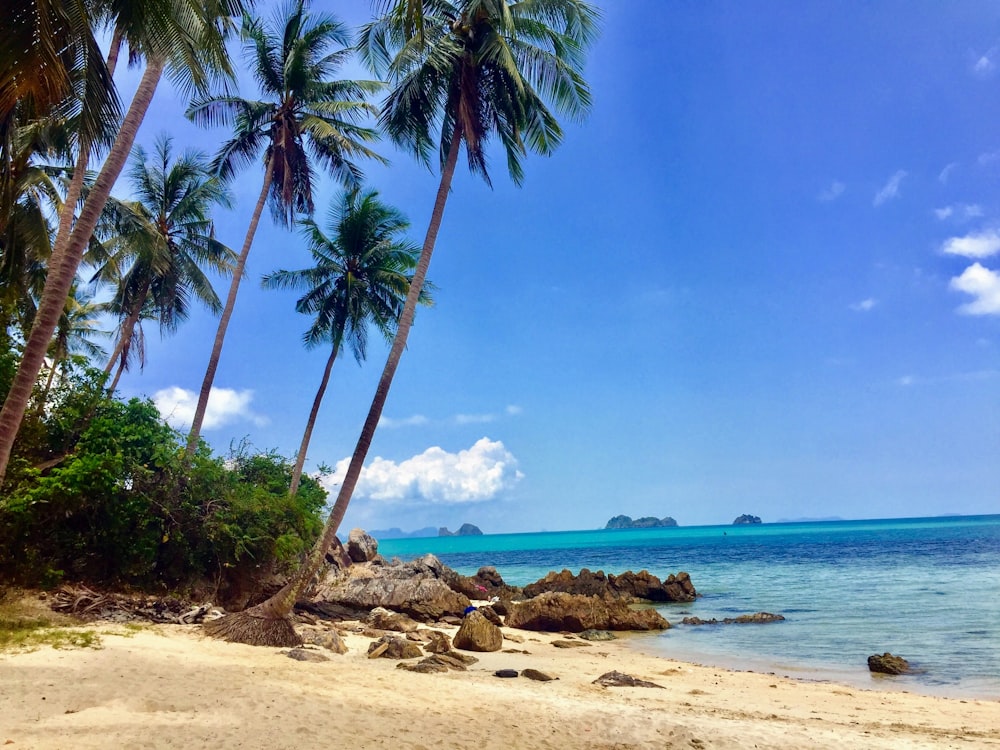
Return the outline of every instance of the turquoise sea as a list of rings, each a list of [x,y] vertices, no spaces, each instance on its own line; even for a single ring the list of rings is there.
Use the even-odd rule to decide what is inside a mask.
[[[685,661],[813,679],[827,679],[863,687],[901,689],[952,696],[1000,698],[1000,515],[956,517],[586,531],[386,540],[380,543],[380,552],[387,557],[411,558],[430,552],[461,573],[471,574],[484,565],[494,565],[509,584],[525,585],[553,570],[586,568],[613,573],[646,569],[662,578],[675,571],[687,571],[701,596],[694,603],[664,605],[658,608],[675,627],[661,634],[637,636],[631,640],[640,649]],[[721,619],[759,610],[785,615],[787,621],[762,625],[683,626],[678,623],[687,615]],[[884,679],[868,674],[866,656],[887,651],[906,657],[919,674]]]

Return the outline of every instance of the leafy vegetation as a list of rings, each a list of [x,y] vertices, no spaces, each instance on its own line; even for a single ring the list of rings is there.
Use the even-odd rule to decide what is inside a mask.
[[[291,465],[274,453],[254,454],[243,447],[225,459],[212,456],[204,445],[190,464],[184,461],[180,435],[164,423],[152,402],[135,399],[126,402],[103,397],[100,372],[78,366],[66,382],[54,388],[44,411],[27,421],[8,475],[7,491],[0,505],[0,578],[25,585],[53,585],[65,579],[100,585],[124,585],[150,590],[172,589],[211,582],[224,592],[292,564],[318,535],[326,492],[313,478],[305,477],[296,496],[288,495]]]

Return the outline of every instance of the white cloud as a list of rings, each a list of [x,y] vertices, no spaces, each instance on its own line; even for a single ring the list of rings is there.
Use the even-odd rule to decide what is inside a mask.
[[[946,185],[948,181],[952,172],[959,166],[959,162],[951,162],[944,167],[939,174],[938,180]]]
[[[490,501],[518,482],[524,476],[517,468],[517,460],[500,441],[492,441],[484,437],[467,449],[452,454],[437,446],[429,448],[422,453],[398,463],[377,456],[363,469],[354,494],[376,501],[391,502],[415,500],[433,504],[458,504]],[[338,462],[333,473],[322,480],[329,490],[339,487],[346,475],[350,459],[346,458]]]
[[[976,297],[973,301],[959,307],[958,312],[970,315],[1000,315],[1000,274],[984,267],[977,262],[965,270],[960,276],[952,278],[949,285],[951,289],[963,292]]]
[[[460,425],[477,424],[485,424],[493,422],[497,419],[495,414],[458,414],[454,416],[454,422]]]
[[[908,173],[903,170],[899,170],[891,176],[887,182],[876,194],[873,201],[873,205],[877,207],[889,200],[897,198],[899,194],[900,185]]]
[[[269,423],[269,419],[252,411],[250,405],[253,399],[253,390],[238,390],[212,387],[210,393],[202,429],[209,430],[239,421],[249,421],[260,427]],[[157,408],[166,421],[172,426],[179,429],[189,428],[192,422],[198,399],[198,393],[175,386],[154,392],[152,399]]]
[[[990,58],[987,53],[979,57],[973,65],[973,72],[979,75],[984,76],[989,74],[995,69],[996,65]]]
[[[398,419],[382,416],[380,417],[378,425],[380,428],[391,429],[403,427],[420,426],[427,424],[429,420],[423,415],[418,414],[407,417]]]
[[[1000,252],[1000,234],[995,230],[986,230],[979,233],[971,234],[961,237],[952,237],[944,242],[941,249],[942,253],[976,259],[988,258]]]
[[[977,204],[955,204],[938,209],[934,209],[935,216],[940,220],[945,220],[949,218],[954,218],[957,220],[967,220],[975,218],[981,218],[984,214],[982,207]]]
[[[505,413],[509,416],[517,416],[523,413],[523,408],[518,405],[509,405],[505,407]]]
[[[829,202],[835,200],[843,194],[846,188],[845,184],[835,179],[831,184],[818,195],[818,200],[825,202]]]
[[[873,309],[877,305],[877,301],[873,298],[868,298],[857,303],[850,305],[850,309],[860,312],[867,312]]]
[[[986,166],[996,161],[1000,160],[1000,150],[988,152],[980,154],[977,159],[978,163],[982,166]]]

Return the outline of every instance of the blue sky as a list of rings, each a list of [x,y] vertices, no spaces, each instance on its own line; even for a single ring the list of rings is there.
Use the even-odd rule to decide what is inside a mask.
[[[603,31],[587,65],[595,106],[586,123],[566,125],[566,143],[550,158],[529,157],[522,189],[507,181],[499,153],[493,161],[494,190],[464,171],[456,178],[429,275],[437,286],[435,308],[420,311],[344,529],[476,525],[488,533],[601,527],[613,514],[672,516],[683,525],[727,523],[744,512],[777,519],[828,516],[857,518],[1000,512],[1000,6],[990,3],[689,3],[636,0],[603,4]],[[309,322],[293,310],[295,294],[261,291],[259,277],[278,268],[303,268],[310,260],[299,237],[263,221],[258,233],[215,383],[219,389],[204,437],[221,452],[240,439],[290,455],[296,450],[327,352],[304,350],[299,339]],[[182,425],[177,389],[198,390],[217,321],[200,311],[171,339],[149,332],[146,370],[122,377],[120,393],[153,397]],[[386,353],[373,345],[367,366],[339,360],[313,439],[306,469],[336,465],[351,453]],[[436,176],[384,144],[393,166],[364,165],[369,184],[411,218],[413,240],[422,241],[437,183]],[[213,152],[226,132],[199,130],[182,119],[186,100],[163,85],[139,139],[148,145],[165,129],[182,144]],[[217,214],[217,236],[239,248],[263,172],[250,169],[235,183],[236,207]],[[367,19],[368,3],[315,4],[354,25]],[[336,191],[325,183],[316,196],[322,212]]]

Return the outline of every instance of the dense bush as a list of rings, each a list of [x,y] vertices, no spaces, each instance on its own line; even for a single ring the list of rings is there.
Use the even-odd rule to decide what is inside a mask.
[[[291,465],[275,454],[254,455],[244,449],[225,459],[211,456],[204,444],[188,467],[184,464],[181,436],[163,422],[153,403],[136,399],[126,402],[100,397],[98,374],[85,372],[70,377],[23,426],[0,503],[0,579],[21,584],[51,584],[64,580],[158,590],[177,589],[212,581],[217,587],[242,589],[253,580],[292,564],[320,533],[326,491],[306,476],[295,497],[288,496]]]

